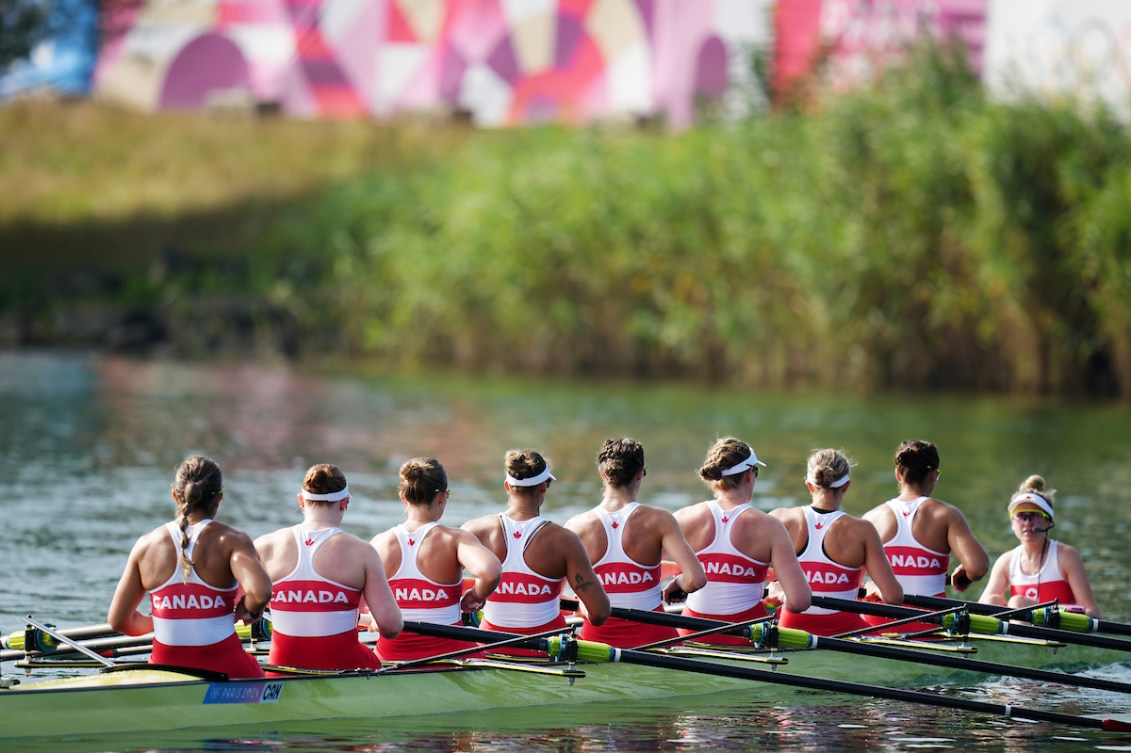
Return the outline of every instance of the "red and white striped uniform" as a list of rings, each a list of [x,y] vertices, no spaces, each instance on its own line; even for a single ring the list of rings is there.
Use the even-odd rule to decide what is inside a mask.
[[[885,555],[891,564],[893,572],[907,595],[945,596],[950,556],[925,547],[912,534],[915,517],[921,506],[930,497],[922,496],[914,500],[891,499],[885,502],[896,521],[896,532],[892,539],[884,544]],[[915,622],[903,624],[891,629],[895,632],[918,632],[936,627],[928,623]],[[871,626],[881,626],[895,620],[891,618],[864,614],[863,619]]]
[[[378,657],[359,641],[357,627],[361,590],[327,579],[315,570],[313,561],[320,548],[334,536],[342,533],[340,528],[328,528],[312,532],[306,532],[300,524],[291,528],[298,551],[298,560],[293,572],[273,583],[273,594],[270,604],[272,619],[272,638],[269,658],[272,663],[284,666],[317,669],[379,668],[381,663]]]
[[[798,560],[815,596],[830,597],[855,600],[862,576],[862,567],[851,568],[846,567],[832,560],[825,551],[824,538],[832,527],[845,513],[840,510],[819,513],[814,507],[803,508],[808,532],[808,541]],[[779,623],[783,627],[804,630],[817,635],[835,635],[868,627],[859,614],[812,606],[804,612],[798,613],[783,608]]]
[[[401,565],[389,581],[392,592],[405,620],[450,625],[460,624],[461,613],[459,604],[462,593],[462,580],[449,584],[441,584],[426,577],[419,568],[418,556],[425,538],[439,523],[432,521],[411,532],[402,524],[392,529],[401,550]],[[395,638],[379,638],[375,649],[382,660],[402,661],[439,655],[469,647],[470,643],[421,635],[406,631]]]
[[[179,565],[165,583],[149,592],[154,630],[153,650],[148,662],[196,668],[226,673],[230,678],[262,677],[263,673],[257,662],[244,649],[234,630],[234,609],[238,587],[219,589],[204,582],[192,567],[186,580]],[[207,519],[187,527],[188,540],[184,555],[191,560],[200,534],[213,520]],[[168,522],[165,527],[178,551],[181,547],[182,532],[176,522]]]
[[[1009,584],[1010,596],[1023,596],[1040,603],[1057,600],[1061,608],[1070,608],[1076,606],[1076,598],[1059,565],[1059,550],[1057,541],[1048,539],[1048,550],[1041,568],[1034,574],[1026,574],[1020,566],[1021,546],[1013,550],[1009,570]]]
[[[724,511],[715,499],[707,503],[713,517],[714,537],[708,545],[695,553],[706,573],[707,583],[703,588],[688,595],[683,615],[729,622],[742,621],[766,616],[767,612],[761,600],[769,564],[749,557],[739,551],[731,539],[734,521],[751,507],[748,503]],[[748,645],[748,641],[738,636],[717,634],[700,639],[706,642],[728,645]],[[680,633],[687,634],[694,631],[681,629]]]
[[[659,562],[652,566],[643,565],[635,561],[623,549],[622,536],[629,518],[640,505],[634,501],[614,513],[597,506],[594,511],[602,523],[607,539],[606,551],[599,561],[594,564],[594,569],[613,607],[653,611],[662,609],[661,567]],[[674,628],[648,624],[610,616],[602,626],[595,626],[585,619],[580,634],[581,639],[601,642],[618,647],[634,647],[674,637],[678,634]]]
[[[539,515],[527,521],[514,521],[504,513],[500,513],[499,518],[503,528],[506,550],[502,563],[502,576],[499,586],[488,598],[484,607],[484,617],[481,627],[487,630],[499,630],[522,634],[532,634],[567,626],[560,608],[561,580],[547,578],[537,573],[526,564],[524,556],[525,550],[539,529],[551,521]],[[524,649],[507,649],[502,652],[517,655],[536,655],[538,653]]]
[[[912,530],[916,514],[921,506],[929,497],[924,496],[912,501],[893,499],[886,502],[896,520],[897,530],[895,536],[884,544],[884,551],[905,594],[912,595],[945,596],[950,555],[927,548],[914,538]]]

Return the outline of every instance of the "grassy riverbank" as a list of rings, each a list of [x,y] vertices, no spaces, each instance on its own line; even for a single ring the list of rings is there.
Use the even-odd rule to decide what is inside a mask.
[[[758,385],[820,384],[847,387],[972,389],[1131,395],[1131,138],[1106,115],[1074,108],[987,102],[960,63],[930,54],[865,91],[826,99],[807,113],[776,113],[737,124],[711,124],[677,135],[609,128],[476,131],[434,124],[324,124],[125,114],[88,106],[0,109],[0,192],[21,197],[0,210],[0,246],[17,262],[4,290],[4,309],[23,339],[77,338],[75,305],[94,301],[153,321],[141,338],[197,355],[252,346],[293,356],[324,352],[408,364],[545,373],[693,378]]]

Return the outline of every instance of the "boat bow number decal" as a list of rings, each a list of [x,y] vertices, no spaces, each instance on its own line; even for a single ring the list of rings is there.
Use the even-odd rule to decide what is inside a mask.
[[[282,681],[235,683],[210,683],[203,700],[203,704],[245,704],[274,703],[278,701],[282,693],[283,685]]]

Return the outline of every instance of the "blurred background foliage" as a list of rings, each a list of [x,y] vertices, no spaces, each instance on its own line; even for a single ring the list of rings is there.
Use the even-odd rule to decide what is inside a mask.
[[[673,134],[652,126],[539,127],[485,132],[446,121],[320,123],[183,114],[139,115],[94,105],[26,103],[0,109],[0,240],[6,270],[0,283],[0,340],[15,344],[79,343],[207,356],[237,352],[293,358],[371,359],[394,368],[434,368],[572,376],[695,380],[755,386],[1008,392],[1114,397],[1131,395],[1131,144],[1126,127],[1101,108],[987,100],[960,52],[931,46],[916,50],[864,90],[819,93],[739,122],[710,119],[695,129]]]

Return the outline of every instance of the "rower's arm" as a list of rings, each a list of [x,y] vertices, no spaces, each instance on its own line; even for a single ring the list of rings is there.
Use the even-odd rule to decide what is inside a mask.
[[[458,539],[456,555],[460,564],[475,580],[474,586],[462,595],[461,610],[469,612],[481,609],[487,598],[497,587],[501,579],[501,564],[498,558],[478,540],[476,536],[467,531],[455,529]]]
[[[964,591],[970,583],[980,580],[989,570],[989,556],[984,548],[974,535],[965,517],[955,509],[948,528],[948,544],[959,564],[952,573],[951,582],[957,590]]]
[[[765,529],[771,536],[771,563],[776,577],[785,595],[785,607],[795,613],[805,612],[811,605],[812,592],[807,579],[798,561],[794,548],[793,541],[786,529],[777,518],[771,518]]]
[[[1084,564],[1081,557],[1076,549],[1060,542],[1058,547],[1060,568],[1070,587],[1077,604],[1085,609],[1086,614],[1096,619],[1100,619],[1100,609],[1085,571]]]
[[[1008,588],[1008,573],[1010,558],[1010,551],[999,556],[994,565],[979,601],[983,603],[1003,607],[1007,605],[1006,592]]]
[[[240,603],[246,615],[238,613],[237,618],[244,617],[257,618],[267,606],[272,596],[272,582],[261,561],[257,551],[250,538],[241,532],[233,534],[233,543],[229,560],[232,574],[242,589],[243,595]]]
[[[114,593],[108,612],[107,621],[113,631],[127,635],[142,635],[153,630],[152,616],[141,614],[137,610],[147,591],[142,583],[138,559],[140,541],[131,552],[125,568]]]
[[[664,514],[660,516],[662,536],[661,542],[662,556],[673,561],[678,565],[681,572],[664,590],[664,602],[671,602],[673,594],[682,591],[684,595],[697,591],[707,584],[707,579],[701,563],[685,537],[674,516],[666,511],[658,511]]]
[[[365,582],[363,593],[364,602],[377,626],[381,636],[387,638],[395,638],[403,630],[403,616],[390,587],[379,555],[374,547],[367,543],[359,540],[358,553],[364,564]]]
[[[879,534],[871,523],[863,520],[860,528],[864,531],[865,557],[865,567],[872,582],[879,590],[880,596],[885,603],[894,604],[902,603],[904,595],[903,588],[892,570],[890,562],[885,554]]]
[[[594,571],[586,551],[579,537],[571,531],[561,528],[562,551],[565,556],[568,583],[585,607],[586,618],[594,625],[602,625],[611,614],[611,605],[607,595]]]

